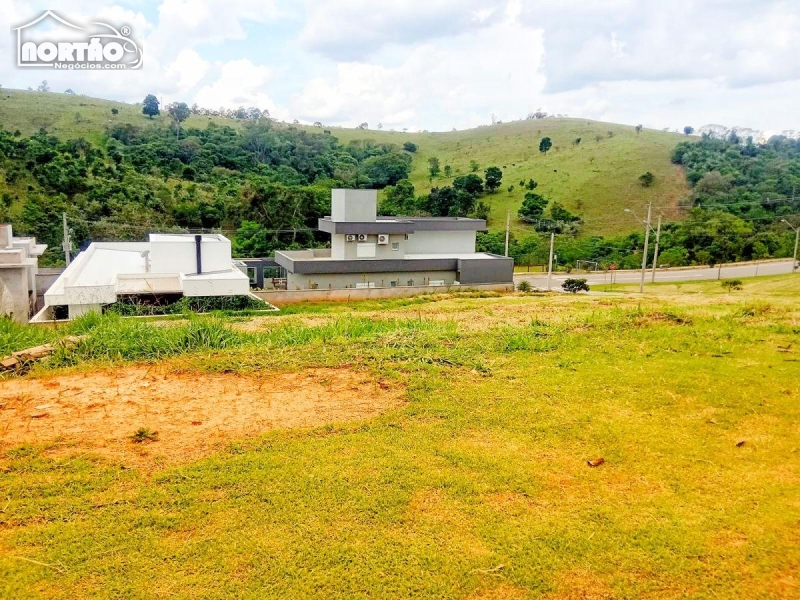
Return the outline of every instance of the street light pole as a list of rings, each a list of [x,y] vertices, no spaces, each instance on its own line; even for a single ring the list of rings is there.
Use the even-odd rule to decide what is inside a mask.
[[[645,234],[643,255],[640,284],[640,288],[639,292],[643,294],[648,250],[651,216],[651,202],[648,203],[647,217],[645,223],[646,227]]]
[[[659,214],[656,236],[654,256],[652,270],[652,275],[651,282],[655,283],[655,279],[659,250],[660,235],[661,225],[661,220],[662,216]]]
[[[787,224],[791,228],[794,230],[796,235],[795,240],[793,258],[792,270],[793,272],[797,270],[798,241],[800,243],[800,227],[795,227],[788,222],[787,220],[783,219],[782,222]]]

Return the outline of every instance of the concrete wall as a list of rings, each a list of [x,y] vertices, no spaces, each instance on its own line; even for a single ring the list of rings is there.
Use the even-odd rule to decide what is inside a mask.
[[[462,258],[458,260],[459,278],[460,283],[465,284],[473,284],[491,282],[513,282],[513,276],[514,262],[513,258],[498,257],[493,259],[479,258],[472,259],[466,258]]]
[[[405,252],[409,254],[462,254],[475,252],[476,242],[476,231],[463,230],[465,231],[417,231],[410,235],[407,243]]]
[[[152,236],[150,247],[150,271],[154,273],[182,273],[191,274],[196,273],[196,243],[193,236],[168,236]],[[231,266],[231,242],[222,236],[215,236],[216,239],[203,238],[201,244],[202,272],[207,273],[230,270]]]
[[[457,273],[453,271],[426,271],[408,272],[397,271],[393,272],[336,274],[303,274],[287,273],[287,291],[295,290],[314,289],[311,285],[316,284],[316,289],[342,289],[348,286],[355,288],[357,284],[366,284],[373,283],[376,288],[382,287],[391,288],[394,280],[397,287],[409,287],[409,281],[413,281],[412,286],[427,285],[429,281],[443,280],[447,286],[457,280]]]
[[[332,210],[331,217],[333,222],[358,222],[375,221],[377,217],[377,190],[337,189],[331,190],[332,206]]]
[[[378,235],[367,235],[367,243],[375,244],[375,258],[380,259],[403,258],[407,243],[405,239],[405,234],[389,234],[389,244],[377,244],[378,239]],[[346,242],[346,236],[343,234],[332,234],[331,258],[342,260],[353,260],[358,259],[357,253],[359,242]],[[398,250],[392,250],[394,242],[398,244]]]
[[[27,323],[30,315],[31,302],[36,299],[29,296],[29,270],[27,266],[19,265],[0,268],[0,315],[12,317],[16,321],[20,323]]]
[[[231,276],[221,277],[186,276],[181,278],[181,283],[184,295],[188,297],[209,296],[224,296],[245,295],[250,292],[250,285],[248,277],[244,274],[238,271]]]
[[[269,291],[253,292],[253,294],[273,305],[279,306],[308,302],[348,302],[352,301],[386,299],[414,296],[418,295],[464,291],[489,291],[508,292],[514,289],[513,284],[486,284],[482,285],[460,286],[423,286],[388,288],[316,290],[290,291]]]

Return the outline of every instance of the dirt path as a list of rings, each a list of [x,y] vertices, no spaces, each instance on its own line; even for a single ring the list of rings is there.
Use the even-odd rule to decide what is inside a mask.
[[[0,452],[27,443],[56,445],[50,452],[75,454],[94,452],[126,465],[149,466],[184,462],[202,457],[229,441],[258,435],[273,429],[317,426],[333,422],[363,419],[400,404],[403,391],[374,380],[366,373],[343,369],[313,369],[296,373],[247,375],[180,372],[166,365],[155,367],[137,366],[104,371],[39,378],[20,378],[0,382]],[[157,432],[157,440],[134,443],[130,437],[141,428]]]

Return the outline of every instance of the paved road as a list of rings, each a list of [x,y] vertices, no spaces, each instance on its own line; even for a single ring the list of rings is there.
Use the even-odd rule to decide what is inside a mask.
[[[655,282],[674,282],[707,280],[751,277],[755,276],[783,274],[792,272],[792,260],[755,263],[745,263],[722,266],[721,273],[718,267],[711,268],[705,267],[688,268],[660,269],[656,271]],[[568,278],[585,278],[591,284],[606,284],[611,283],[611,272],[606,273],[586,273],[576,274],[554,273],[552,279],[553,288],[559,288],[562,282]],[[526,279],[534,288],[547,289],[547,275],[539,273],[535,274],[517,273],[514,278],[517,283]],[[613,283],[625,284],[639,283],[642,272],[638,271],[615,271]],[[652,279],[652,272],[648,270],[644,283],[650,283]]]

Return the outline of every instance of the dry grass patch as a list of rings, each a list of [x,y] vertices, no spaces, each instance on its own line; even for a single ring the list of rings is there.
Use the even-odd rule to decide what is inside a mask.
[[[160,366],[134,366],[125,368],[37,378],[22,378],[0,382],[0,413],[3,417],[0,432],[0,452],[24,444],[51,445],[53,454],[93,452],[126,464],[182,463],[202,457],[234,439],[255,436],[274,429],[313,427],[334,422],[365,419],[400,403],[403,390],[375,380],[363,372],[346,369],[311,369],[295,373],[261,373],[256,375],[212,374],[175,370],[177,365],[168,363]],[[131,439],[140,429],[147,433]]]

